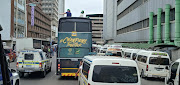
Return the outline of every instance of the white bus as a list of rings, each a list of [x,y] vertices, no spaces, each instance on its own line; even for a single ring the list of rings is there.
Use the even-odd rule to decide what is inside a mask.
[[[168,70],[165,69],[166,66],[169,66],[170,62],[170,59],[168,54],[164,52],[151,51],[147,51],[143,50],[137,53],[137,57],[136,60],[139,68],[140,74],[141,72],[141,77],[150,77],[161,78],[165,78],[168,74]]]
[[[125,49],[124,52],[124,58],[135,60],[136,58],[137,53],[142,49]]]
[[[78,81],[79,85],[141,85],[141,82],[137,65],[135,61],[127,59],[117,57],[107,56],[85,56],[83,59],[83,64],[82,68],[80,72],[80,77],[79,75]]]

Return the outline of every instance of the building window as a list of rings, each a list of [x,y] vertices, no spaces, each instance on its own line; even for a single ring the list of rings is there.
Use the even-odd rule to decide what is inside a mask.
[[[156,15],[154,16],[153,17],[153,25],[157,25],[157,15]]]
[[[117,3],[117,7],[122,1],[124,0],[118,0]]]
[[[175,19],[175,8],[174,8],[170,10],[170,21],[174,21]]]
[[[148,0],[137,0],[127,8],[122,12],[121,13],[117,15],[117,20],[121,19],[121,18],[129,13],[138,7],[146,2]],[[122,0],[118,0],[120,1]]]
[[[161,23],[165,23],[165,12],[162,12],[161,17]]]

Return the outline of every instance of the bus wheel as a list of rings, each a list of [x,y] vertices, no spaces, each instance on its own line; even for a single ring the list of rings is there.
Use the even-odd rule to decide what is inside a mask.
[[[171,83],[170,81],[168,85],[173,85],[175,84],[171,81]]]
[[[24,77],[24,73],[23,72],[19,72],[19,76],[20,78]]]

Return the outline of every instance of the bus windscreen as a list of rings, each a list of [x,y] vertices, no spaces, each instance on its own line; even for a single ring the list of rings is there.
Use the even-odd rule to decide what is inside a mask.
[[[92,31],[89,29],[90,27],[89,23],[85,22],[62,22],[61,25],[61,27],[60,31],[63,32],[70,32],[74,31],[79,32],[88,32]],[[76,27],[75,28],[75,26],[76,26]]]

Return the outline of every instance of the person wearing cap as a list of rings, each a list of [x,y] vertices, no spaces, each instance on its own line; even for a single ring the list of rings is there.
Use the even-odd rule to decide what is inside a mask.
[[[82,9],[80,16],[80,17],[84,17],[84,11]]]
[[[69,8],[68,10],[67,8],[67,12],[65,13],[59,14],[62,15],[67,14],[67,17],[71,17],[72,15]]]

